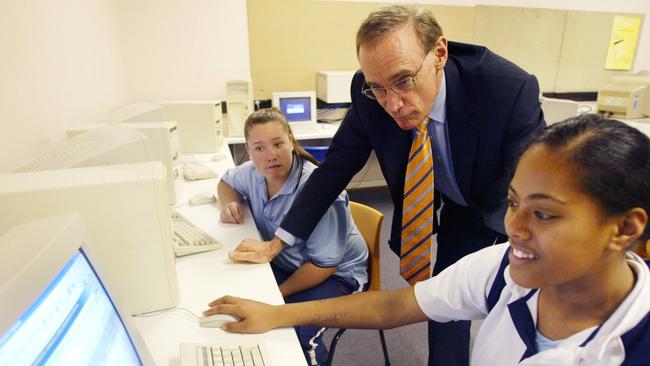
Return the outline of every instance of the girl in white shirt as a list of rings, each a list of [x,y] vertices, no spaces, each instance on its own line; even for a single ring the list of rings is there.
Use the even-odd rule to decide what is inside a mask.
[[[357,328],[391,328],[429,319],[440,321],[485,319],[476,339],[471,361],[472,365],[650,365],[650,277],[648,264],[630,250],[650,237],[648,214],[650,210],[650,140],[639,131],[620,122],[588,114],[550,126],[527,146],[519,160],[508,193],[509,208],[504,219],[510,242],[493,246],[467,256],[435,277],[408,288],[393,291],[371,292],[324,301],[274,306],[228,296],[213,301],[205,314],[226,313],[239,315],[241,321],[228,324],[225,329],[236,332],[261,332],[272,328],[296,324],[320,324],[334,327]]]

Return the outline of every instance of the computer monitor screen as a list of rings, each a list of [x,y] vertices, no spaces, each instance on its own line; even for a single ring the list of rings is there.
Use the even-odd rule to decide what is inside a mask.
[[[280,107],[281,111],[285,114],[289,122],[308,121],[312,118],[311,117],[310,98],[307,97],[303,98],[280,98]]]
[[[166,188],[166,174],[164,166],[159,162],[142,163],[41,171],[0,175],[0,207],[12,213],[0,219],[0,233],[26,222],[70,212],[78,212],[84,215],[87,229],[94,239],[88,246],[94,250],[93,265],[99,269],[104,282],[123,303],[124,309],[131,314],[165,309],[178,305],[178,285],[174,260],[171,215]],[[0,255],[0,270],[4,264]]]
[[[142,365],[135,347],[127,332],[124,324],[106,290],[82,250],[78,250],[45,290],[0,340],[0,360],[9,360],[9,364],[78,365]]]
[[[279,109],[286,117],[289,123],[297,123],[301,122],[316,123],[316,99],[315,94],[312,90],[311,92],[279,92],[273,93],[273,105]]]
[[[66,214],[33,221],[15,227],[0,237],[0,250],[9,256],[1,259],[0,282],[0,365],[142,365],[151,363],[151,357],[139,335],[128,319],[122,317],[120,298],[114,297],[110,287],[105,287],[102,277],[105,266],[95,266],[96,251],[86,243],[92,241],[79,214]]]

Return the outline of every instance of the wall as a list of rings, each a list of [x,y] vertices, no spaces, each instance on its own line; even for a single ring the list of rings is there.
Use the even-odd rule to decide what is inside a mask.
[[[286,0],[271,2],[264,0],[248,0],[248,11],[251,57],[251,71],[254,83],[254,97],[260,99],[270,99],[273,91],[316,90],[316,72],[320,70],[355,70],[359,68],[356,53],[355,39],[357,28],[370,12],[383,5],[379,3],[360,3],[341,1]],[[439,17],[441,25],[447,34],[455,40],[471,42],[474,31],[474,9],[469,7],[426,6]]]
[[[0,172],[7,172],[44,148],[54,139],[62,138],[66,127],[96,119],[107,111],[122,103],[127,99],[124,76],[115,25],[113,0],[21,0],[17,1],[1,1],[0,7],[0,109],[2,113],[0,141],[2,152],[0,159]]]
[[[420,1],[419,6],[431,10],[437,17],[450,40],[473,43],[484,45],[537,76],[542,93],[594,92],[609,81],[612,75],[623,72],[605,70],[604,65],[609,43],[612,22],[616,14],[645,16],[648,5],[638,4],[636,13],[626,12],[619,7],[610,12],[577,10],[532,8],[540,2],[518,1],[515,6],[499,6],[508,2],[503,1],[492,4],[446,1]],[[320,1],[288,0],[270,3],[264,0],[248,0],[248,14],[251,55],[251,70],[255,84],[255,98],[269,98],[272,91],[313,90],[318,70],[353,70],[358,68],[355,52],[355,32],[369,12],[386,5],[386,1],[365,1],[325,0]],[[555,2],[544,7],[556,6],[561,8],[561,4]],[[643,48],[637,53],[644,56]]]
[[[164,99],[209,98],[224,98],[224,81],[237,78],[250,78],[248,19],[245,0],[92,0],[10,0],[0,2],[0,106],[2,113],[0,141],[0,172],[6,172],[45,148],[52,141],[62,137],[66,127],[93,121],[118,106],[130,102]],[[491,5],[578,10],[643,13],[650,19],[650,2],[646,0],[603,0],[599,1],[577,0],[451,0],[423,2],[432,5],[458,5],[462,6]],[[644,26],[634,69],[650,69],[650,26]],[[462,35],[463,29],[456,29],[453,23],[443,24],[446,29]],[[292,0],[268,2],[277,6]],[[354,50],[351,49],[350,63],[355,64]],[[326,47],[341,47],[329,40]],[[323,0],[299,0],[306,3]],[[251,34],[251,43],[259,38]]]
[[[250,79],[250,70],[246,0],[115,0],[117,21],[126,75],[128,93],[130,101],[149,101],[183,99],[225,99],[225,81],[236,79]]]
[[[644,13],[646,22],[650,21],[650,1],[644,0],[601,0],[597,1],[589,0],[437,0],[394,0],[390,1],[384,0],[382,2],[401,3],[417,3],[443,5],[467,6],[484,5],[504,6],[534,8],[591,11],[625,13]],[[634,70],[650,70],[650,25],[644,25],[641,33],[639,45],[634,66]],[[380,2],[383,0],[347,0],[353,2]],[[339,1],[337,0],[321,0],[324,1]]]
[[[225,97],[225,81],[232,79],[250,79],[246,0],[136,0],[10,0],[0,2],[0,110],[2,114],[0,142],[0,173],[11,171],[63,137],[66,127],[99,120],[101,116],[122,105],[133,102],[166,99],[220,99]]]

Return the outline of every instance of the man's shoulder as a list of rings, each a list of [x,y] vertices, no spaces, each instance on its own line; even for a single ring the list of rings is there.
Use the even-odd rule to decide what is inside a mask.
[[[530,74],[512,62],[496,54],[484,46],[470,44],[450,41],[448,44],[449,56],[450,61],[458,68],[460,74],[466,76],[497,76],[520,79],[527,79]]]
[[[485,53],[489,51],[486,47],[478,45],[452,41],[448,41],[448,51],[451,56],[460,57],[482,57]]]

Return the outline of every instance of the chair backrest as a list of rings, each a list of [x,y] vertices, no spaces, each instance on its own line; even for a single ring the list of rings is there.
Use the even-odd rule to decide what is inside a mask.
[[[381,226],[383,221],[384,215],[380,212],[368,206],[354,202],[350,202],[350,207],[352,216],[355,223],[367,244],[369,251],[368,269],[369,281],[369,290],[380,290],[380,238]]]
[[[326,156],[328,152],[329,146],[302,146],[304,150],[308,152],[310,154],[317,160],[322,163],[325,159]]]

